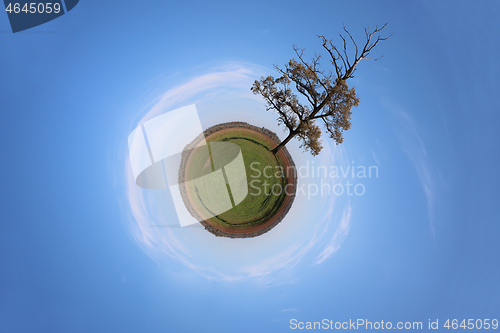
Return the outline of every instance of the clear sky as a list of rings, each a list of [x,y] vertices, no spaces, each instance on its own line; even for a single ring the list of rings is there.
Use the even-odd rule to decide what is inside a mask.
[[[69,13],[38,27],[12,35],[6,14],[0,15],[0,143],[1,155],[0,332],[290,332],[290,320],[306,321],[365,319],[372,321],[436,321],[441,325],[448,319],[500,319],[500,253],[499,184],[500,142],[499,25],[500,5],[493,2],[469,3],[334,1],[262,1],[242,2],[102,1],[83,0]],[[128,172],[127,136],[136,126],[156,113],[195,102],[204,128],[220,122],[241,120],[267,127],[284,136],[262,104],[249,90],[252,80],[274,73],[272,67],[293,57],[293,44],[312,52],[321,50],[316,34],[335,39],[343,23],[357,38],[363,38],[363,27],[388,24],[386,31],[395,35],[375,48],[372,56],[385,55],[380,61],[362,61],[352,82],[362,102],[353,112],[352,125],[342,146],[329,145],[318,158],[303,154],[294,140],[288,146],[298,165],[378,166],[378,177],[359,180],[366,188],[364,195],[299,197],[288,217],[268,234],[252,240],[217,239],[200,228],[158,228],[149,225],[178,223],[168,193],[138,191],[131,186]],[[164,109],[154,109],[161,102]]]

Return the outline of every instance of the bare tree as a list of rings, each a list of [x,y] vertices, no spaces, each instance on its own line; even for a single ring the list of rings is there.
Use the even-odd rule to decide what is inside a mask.
[[[296,135],[302,143],[300,147],[314,155],[318,155],[322,148],[321,141],[321,129],[316,123],[317,119],[321,122],[331,138],[338,144],[343,142],[343,131],[351,128],[351,107],[358,106],[359,100],[354,89],[348,87],[345,80],[352,78],[357,66],[362,59],[379,60],[368,57],[373,48],[381,41],[388,39],[391,35],[384,38],[379,34],[388,24],[384,24],[381,28],[377,27],[371,32],[365,27],[366,41],[361,50],[347,29],[343,26],[344,34],[339,34],[342,41],[342,47],[339,48],[323,36],[317,36],[322,41],[322,45],[328,54],[330,64],[326,70],[321,67],[321,56],[316,54],[307,62],[304,57],[304,49],[293,47],[298,59],[292,59],[282,68],[274,66],[281,76],[277,78],[270,76],[255,81],[251,89],[253,93],[262,95],[267,104],[267,111],[272,110],[278,114],[278,122],[289,130],[289,135],[272,151],[274,155]],[[355,51],[349,55],[348,46],[352,42]],[[296,91],[300,94],[301,99],[297,96]]]

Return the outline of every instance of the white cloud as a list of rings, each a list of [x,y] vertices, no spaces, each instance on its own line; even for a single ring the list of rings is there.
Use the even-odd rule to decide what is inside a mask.
[[[260,259],[256,259],[251,263],[244,262],[235,267],[221,266],[201,260],[191,246],[189,236],[191,230],[176,228],[155,228],[150,225],[176,223],[169,220],[168,212],[164,210],[168,197],[136,186],[128,158],[128,152],[124,149],[122,158],[125,163],[123,173],[126,180],[125,193],[128,204],[127,211],[129,217],[131,234],[138,244],[152,259],[161,264],[167,259],[167,267],[171,266],[172,260],[186,267],[188,274],[194,274],[205,279],[224,281],[235,281],[252,278],[266,285],[281,283],[294,283],[294,273],[307,254],[314,253],[313,249],[323,249],[314,264],[321,264],[338,249],[346,236],[349,229],[351,206],[345,209],[344,202],[333,196],[324,196],[315,203],[316,210],[321,210],[322,217],[312,221],[310,225],[313,229],[292,239],[284,239],[286,245]],[[149,110],[133,127],[138,125],[162,113],[177,107],[183,106],[182,103],[191,103],[201,96],[217,96],[219,90],[224,91],[225,96],[229,95],[245,99],[255,99],[249,88],[254,79],[262,75],[262,67],[232,64],[222,70],[198,76],[161,94],[150,106]],[[336,146],[330,147],[326,141],[324,152],[321,156],[321,162],[328,166],[332,163],[349,163],[342,148]],[[331,219],[337,214],[345,213],[338,222]],[[333,239],[327,236],[333,234]]]
[[[426,198],[430,232],[433,237],[435,236],[435,228],[434,224],[435,216],[435,203],[437,190],[434,173],[430,163],[422,136],[417,123],[409,114],[398,107],[392,106],[390,107],[400,122],[402,130],[400,134],[400,139],[403,150],[408,156],[416,170],[417,174],[419,180]]]
[[[337,251],[340,247],[347,235],[349,231],[351,220],[351,212],[352,210],[349,204],[344,212],[340,222],[339,226],[336,230],[333,236],[324,249],[316,258],[315,265],[323,263],[327,259]]]

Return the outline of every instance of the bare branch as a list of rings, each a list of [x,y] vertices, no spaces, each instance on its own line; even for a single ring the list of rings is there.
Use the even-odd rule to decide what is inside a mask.
[[[343,30],[346,32],[354,46],[355,46],[355,59],[358,58],[358,48],[357,44],[354,39],[350,33],[346,28],[344,24],[343,25]]]
[[[311,59],[305,60],[304,49],[292,46],[297,58],[291,60],[282,67],[274,66],[281,76],[277,78],[269,77],[255,82],[252,88],[253,93],[262,95],[267,104],[267,109],[278,112],[278,121],[286,126],[290,132],[287,138],[271,152],[275,154],[295,136],[302,142],[302,146],[316,156],[321,150],[321,130],[316,124],[316,120],[321,119],[331,138],[338,144],[343,142],[342,132],[351,128],[351,109],[359,103],[355,90],[347,85],[346,80],[353,77],[359,63],[363,58],[376,61],[383,57],[375,58],[369,57],[370,53],[380,41],[390,38],[392,34],[387,37],[382,37],[381,32],[388,24],[384,24],[380,29],[377,25],[373,30],[365,28],[365,43],[359,46],[347,28],[343,24],[343,33],[339,34],[342,44],[339,48],[331,41],[320,35],[316,36],[320,38],[324,50],[328,53],[330,66],[325,69],[321,67],[321,55],[315,54]]]

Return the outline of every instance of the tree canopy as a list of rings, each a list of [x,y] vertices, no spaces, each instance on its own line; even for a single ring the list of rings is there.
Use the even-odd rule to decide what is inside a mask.
[[[328,66],[322,66],[322,55],[315,54],[309,61],[305,59],[304,50],[294,46],[293,49],[297,57],[290,60],[282,67],[274,66],[280,75],[276,78],[270,76],[256,80],[251,88],[252,92],[263,97],[267,105],[267,110],[277,112],[279,124],[285,126],[289,132],[288,136],[273,151],[274,155],[296,135],[301,142],[301,147],[313,155],[319,154],[323,147],[321,142],[322,128],[316,123],[319,121],[332,139],[338,144],[343,142],[343,131],[351,128],[351,110],[353,106],[358,106],[359,101],[354,88],[347,85],[346,80],[352,78],[358,64],[363,59],[377,60],[381,58],[369,58],[370,51],[380,42],[390,37],[381,37],[380,32],[386,27],[385,23],[381,28],[377,27],[372,31],[365,27],[366,40],[361,50],[347,29],[343,27],[344,34],[339,34],[342,41],[342,47],[338,48],[334,43],[323,36],[316,36],[321,40],[323,48],[327,52]],[[349,55],[348,46],[351,42],[355,52]]]

